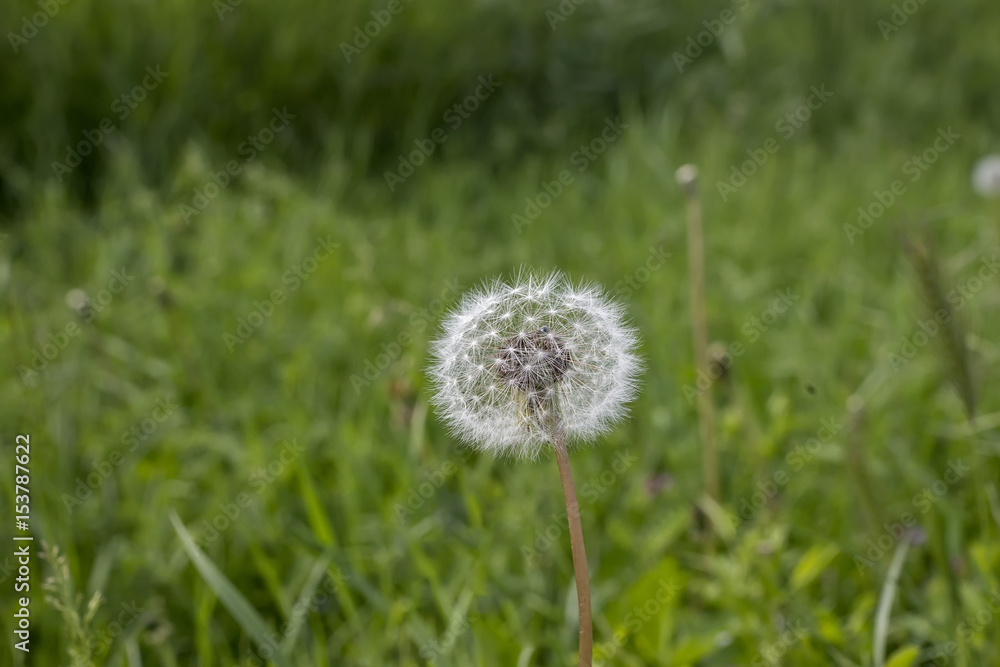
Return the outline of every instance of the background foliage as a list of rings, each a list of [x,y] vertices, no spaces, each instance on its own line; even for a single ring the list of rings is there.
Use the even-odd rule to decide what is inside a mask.
[[[349,63],[341,46],[389,3],[68,1],[23,45],[9,38],[46,5],[17,0],[0,6],[6,41],[0,65],[0,260],[3,457],[4,498],[13,498],[13,436],[32,434],[32,534],[61,548],[65,563],[33,561],[32,663],[12,647],[14,595],[4,595],[2,652],[18,664],[70,664],[71,650],[99,665],[177,664],[416,665],[570,665],[576,637],[571,563],[554,463],[499,462],[460,450],[429,413],[422,369],[442,309],[481,279],[528,265],[602,282],[629,304],[649,367],[631,421],[574,459],[591,564],[599,658],[613,665],[871,665],[877,604],[904,523],[918,538],[904,559],[886,637],[893,664],[996,664],[1000,624],[990,598],[1000,600],[1000,502],[997,498],[997,276],[972,280],[997,254],[1000,208],[971,194],[968,174],[977,157],[998,147],[1000,54],[994,2],[908,3],[897,30],[886,30],[897,3],[654,3],[408,2]],[[714,340],[746,346],[713,391],[724,469],[721,507],[702,500],[696,412],[685,394],[697,383],[691,351],[683,201],[672,174],[685,161],[699,165],[706,214],[709,329]],[[905,260],[901,238],[919,238],[940,261],[942,290],[964,289],[959,312],[973,357],[980,419],[970,435],[942,336],[914,345],[929,312],[918,278]],[[488,74],[502,84],[399,186],[384,180]],[[61,181],[52,167],[107,117],[116,128]],[[296,118],[248,163],[238,147],[268,124],[276,107]],[[111,105],[158,65],[169,75],[122,119]],[[771,137],[780,147],[735,190],[721,197],[718,187]],[[834,94],[787,138],[776,127],[821,85]],[[674,58],[728,8],[736,19],[682,68]],[[573,157],[617,117],[624,132],[581,171]],[[905,167],[948,129],[959,137],[913,180]],[[859,235],[857,209],[877,202],[898,178],[905,190]],[[516,223],[564,169],[575,179],[527,224]],[[192,215],[190,207],[234,158],[242,170]],[[782,289],[795,295],[791,307],[763,329],[756,325]],[[42,575],[57,577],[53,604],[42,601]],[[105,600],[86,624],[86,602],[98,590]],[[945,476],[957,459],[971,470],[952,483]],[[11,555],[0,568],[4,588],[14,583]],[[652,272],[642,270],[659,252],[671,255]]]

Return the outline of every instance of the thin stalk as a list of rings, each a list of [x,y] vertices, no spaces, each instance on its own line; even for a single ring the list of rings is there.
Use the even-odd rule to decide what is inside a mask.
[[[847,468],[853,475],[858,491],[861,506],[870,531],[877,529],[881,521],[881,516],[866,463],[865,450],[865,429],[866,415],[864,401],[859,395],[855,394],[847,398],[848,426]]]
[[[560,423],[556,422],[553,431],[553,441],[562,484],[567,513],[574,570],[578,597],[579,617],[579,667],[592,667],[593,637],[588,566],[577,498],[563,430]]]
[[[947,298],[941,278],[940,262],[934,246],[930,240],[911,240],[904,237],[903,244],[915,269],[917,277],[931,312],[935,313],[935,319],[943,312],[947,317],[940,326],[946,359],[945,372],[953,384],[963,405],[969,426],[971,454],[974,460],[973,470],[979,519],[988,541],[990,528],[985,469],[988,464],[977,446],[975,437],[978,400],[973,374],[974,362],[965,337],[965,329],[958,314],[952,307],[951,300]]]
[[[705,296],[704,239],[701,201],[697,186],[697,171],[693,165],[686,165],[677,170],[676,179],[683,189],[686,201],[689,281],[692,318],[692,332],[696,373],[703,372],[708,378],[708,341]],[[714,430],[714,407],[710,390],[698,392],[697,403],[702,450],[703,482],[707,493],[712,499],[718,501],[720,497],[718,458]]]
[[[873,659],[875,667],[882,667],[885,663],[885,653],[891,613],[897,585],[910,544],[912,537],[912,533],[906,533],[897,548],[890,563],[880,596],[876,613],[873,647]]]

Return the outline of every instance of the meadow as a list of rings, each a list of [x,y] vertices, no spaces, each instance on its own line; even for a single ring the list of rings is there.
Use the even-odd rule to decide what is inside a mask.
[[[1,663],[16,665],[418,665],[575,666],[576,604],[566,520],[553,459],[517,463],[470,452],[449,435],[429,405],[428,350],[445,312],[477,283],[530,266],[601,284],[626,305],[647,367],[628,422],[572,457],[588,551],[595,623],[595,665],[978,666],[1000,664],[1000,400],[994,380],[1000,355],[1000,200],[978,197],[969,180],[975,162],[998,148],[1000,45],[992,36],[997,10],[988,2],[823,5],[752,1],[714,4],[482,3],[456,9],[443,2],[261,4],[69,0],[29,39],[21,22],[45,4],[17,1],[1,8],[2,24],[17,35],[0,64],[0,359],[7,370],[0,384],[4,538],[30,534],[30,654],[18,649],[18,542],[0,558]],[[673,174],[685,163],[697,165],[705,228],[706,303],[715,375],[700,374],[692,352],[685,200]],[[720,461],[721,498],[706,497],[696,397],[712,397]],[[29,529],[15,528],[15,436],[30,435]]]

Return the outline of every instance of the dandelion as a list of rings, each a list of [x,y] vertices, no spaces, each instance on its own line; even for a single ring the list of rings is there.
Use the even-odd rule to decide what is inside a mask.
[[[601,289],[592,285],[575,286],[556,271],[544,276],[524,272],[511,282],[497,279],[465,295],[458,308],[446,317],[441,337],[434,343],[430,375],[436,391],[433,401],[442,419],[457,437],[478,449],[502,456],[535,459],[545,451],[554,451],[560,471],[569,522],[580,615],[580,665],[591,665],[592,635],[587,568],[577,500],[567,453],[569,447],[591,441],[627,415],[627,403],[635,396],[641,363],[635,352],[639,337],[625,321],[624,306],[607,298]]]
[[[688,247],[688,265],[693,345],[696,369],[700,372],[706,372],[711,362],[709,357],[705,286],[704,227],[701,200],[698,187],[698,170],[694,164],[685,164],[676,170],[674,178],[685,194]],[[719,484],[718,457],[714,427],[715,420],[713,403],[711,395],[699,390],[697,403],[699,424],[702,446],[702,472],[704,485],[708,496],[717,501],[720,497]]]
[[[437,390],[434,403],[457,437],[484,451],[519,458],[536,459],[546,447],[554,447],[552,436],[556,423],[561,427],[569,445],[593,440],[626,414],[626,404],[634,397],[640,363],[634,352],[638,337],[625,323],[623,306],[607,299],[597,286],[574,287],[558,272],[542,277],[531,274],[519,276],[512,284],[497,280],[467,294],[459,306],[443,323],[443,336],[435,342],[431,375]]]
[[[973,189],[981,196],[991,198],[1000,197],[1000,155],[995,154],[984,157],[977,162],[973,169],[972,178]]]

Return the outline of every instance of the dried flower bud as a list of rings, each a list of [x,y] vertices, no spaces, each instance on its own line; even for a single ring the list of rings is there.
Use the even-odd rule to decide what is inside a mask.
[[[972,179],[973,188],[980,196],[991,198],[1000,196],[1000,155],[989,155],[979,160],[973,168]]]
[[[696,166],[692,164],[685,164],[678,168],[675,173],[675,180],[685,193],[689,197],[695,194],[697,186],[697,180],[698,172]]]

